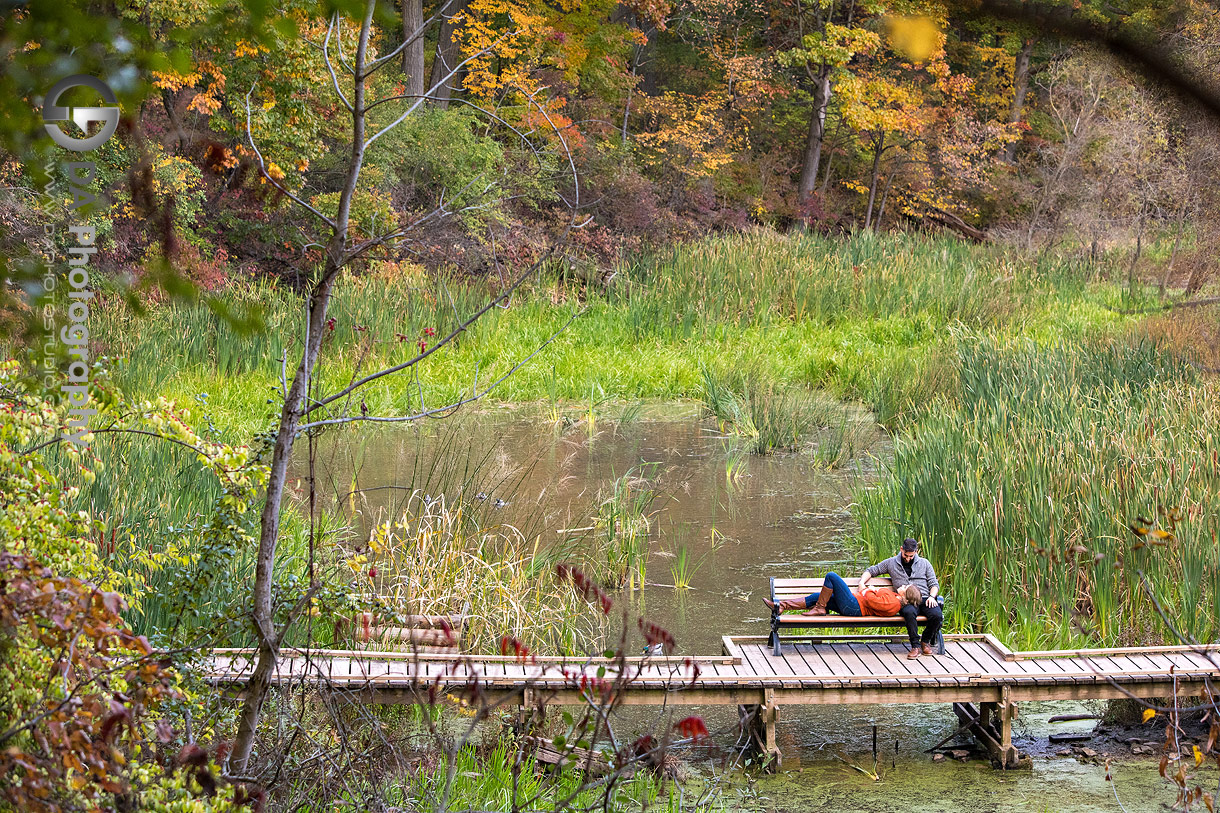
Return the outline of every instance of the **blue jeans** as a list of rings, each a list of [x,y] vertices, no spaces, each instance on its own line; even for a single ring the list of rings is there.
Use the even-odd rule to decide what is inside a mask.
[[[829,588],[832,592],[827,605],[828,610],[845,616],[860,617],[862,613],[859,603],[844,580],[837,574],[829,571],[824,578],[824,586]],[[818,602],[821,592],[806,596],[805,603],[806,608],[810,608]]]

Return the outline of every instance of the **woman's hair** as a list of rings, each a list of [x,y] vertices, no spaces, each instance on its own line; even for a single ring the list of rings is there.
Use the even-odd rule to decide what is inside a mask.
[[[919,590],[914,584],[908,584],[899,591],[900,596],[903,604],[917,605],[920,603],[921,595]]]

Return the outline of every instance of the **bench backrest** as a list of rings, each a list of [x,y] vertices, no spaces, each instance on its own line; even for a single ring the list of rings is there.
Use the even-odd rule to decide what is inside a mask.
[[[389,650],[408,649],[413,651],[455,654],[459,651],[463,632],[469,619],[469,602],[460,613],[449,615],[407,615],[398,619],[404,626],[391,626],[395,619],[372,612],[359,612],[349,617],[341,617],[336,620],[334,634],[335,645],[362,647]]]
[[[772,588],[772,600],[776,601],[801,598],[818,591],[822,588],[824,579],[820,578],[772,578],[771,582]],[[869,586],[890,586],[890,579],[888,575],[872,577],[869,581]],[[844,578],[844,582],[851,588],[858,588],[859,577],[852,578]]]

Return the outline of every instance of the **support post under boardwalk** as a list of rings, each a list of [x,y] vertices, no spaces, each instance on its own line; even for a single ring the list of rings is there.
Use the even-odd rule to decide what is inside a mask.
[[[763,693],[763,703],[738,706],[741,717],[741,722],[748,748],[760,756],[767,758],[766,771],[775,772],[781,768],[782,756],[776,742],[776,732],[779,716],[779,708],[775,701],[773,689],[765,689]]]
[[[527,686],[522,690],[520,703],[518,707],[518,714],[512,725],[514,732],[519,735],[526,735],[533,734],[537,723],[536,718],[537,714],[535,692],[531,687]]]
[[[1017,714],[1017,704],[1010,699],[1008,687],[1002,687],[1000,702],[981,702],[977,708],[972,703],[954,703],[953,708],[961,723],[987,751],[993,762],[1002,769],[1018,768],[1030,764],[1027,758],[1023,760],[1019,751],[1012,743],[1012,722]]]
[[[1003,686],[1001,690],[1001,700],[993,712],[997,718],[996,725],[999,731],[999,750],[1000,756],[998,760],[1003,768],[1014,768],[1020,765],[1020,754],[1017,748],[1012,744],[1012,721],[1017,717],[1017,704],[1010,699],[1010,691],[1008,686]]]

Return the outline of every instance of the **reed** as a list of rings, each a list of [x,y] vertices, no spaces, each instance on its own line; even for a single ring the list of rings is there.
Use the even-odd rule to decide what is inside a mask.
[[[605,585],[633,589],[645,585],[649,535],[652,526],[653,504],[658,495],[655,483],[656,465],[643,464],[629,470],[612,482],[608,494],[599,495],[598,511],[594,519],[594,535],[592,553],[587,550],[582,553],[592,570],[591,574]],[[599,563],[597,556],[603,557]]]
[[[757,366],[759,384],[805,385],[871,403],[888,426],[909,422],[941,387],[941,362],[951,357],[952,332],[1036,335],[1039,341],[1121,329],[1132,320],[1107,310],[1099,299],[1118,300],[1109,287],[1089,283],[1097,274],[1073,259],[1028,258],[993,247],[964,246],[952,240],[913,235],[860,235],[845,239],[760,232],[704,239],[625,264],[609,292],[590,292],[579,318],[531,363],[518,370],[488,396],[497,401],[593,402],[603,399],[704,397],[701,365]],[[300,346],[302,305],[292,290],[259,281],[233,285],[212,301],[155,304],[138,317],[114,291],[101,293],[95,330],[124,390],[140,398],[156,392],[183,402],[204,391],[223,431],[248,436],[264,430],[273,417],[282,353]],[[344,385],[354,373],[411,358],[428,328],[443,336],[492,293],[482,282],[376,272],[342,285],[330,312],[336,321],[325,337],[318,384],[324,391]],[[551,301],[551,287],[520,290],[510,308],[496,309],[461,335],[460,340],[407,375],[388,377],[363,394],[370,412],[385,414],[444,404],[469,393],[476,377],[483,385],[506,372],[568,322],[572,307]],[[779,399],[792,390],[776,386],[770,394]],[[788,442],[784,432],[761,444]],[[753,403],[765,407],[765,389]],[[221,314],[242,316],[234,325]]]
[[[508,524],[483,524],[475,519],[474,508],[464,500],[451,500],[442,495],[429,500],[417,492],[397,519],[376,525],[365,544],[351,551],[344,545],[336,551],[346,564],[354,586],[364,594],[361,609],[388,607],[387,625],[398,617],[412,614],[453,615],[468,607],[469,618],[461,638],[464,650],[476,653],[499,653],[503,636],[514,637],[536,653],[582,654],[601,644],[605,628],[602,609],[593,606],[567,581],[560,581],[550,569],[539,572],[535,565],[539,558],[538,539],[531,540]]]
[[[572,768],[548,771],[529,754],[518,757],[516,746],[509,740],[500,738],[491,748],[468,745],[445,757],[427,759],[407,778],[387,792],[386,804],[419,810],[436,808],[442,798],[448,798],[447,810],[492,811],[555,810],[561,801],[574,810],[601,809],[604,801],[608,809],[677,810],[680,791],[671,785],[663,796],[659,780],[643,772],[616,782],[606,789],[599,785],[590,786],[582,773]]]
[[[726,325],[738,328],[766,326],[794,319],[828,326],[854,316],[885,317],[924,315],[935,323],[1002,324],[1018,312],[1056,295],[1081,289],[1087,268],[1077,259],[1049,257],[1034,261],[1000,248],[970,246],[949,238],[918,235],[861,233],[845,239],[824,237],[810,233],[783,235],[760,230],[748,234],[721,236],[673,248],[636,265],[628,274],[629,284],[617,289],[616,298],[627,308],[636,334],[642,337],[658,329],[680,339],[712,335]]]
[[[703,560],[696,561],[692,560],[691,553],[688,545],[684,543],[678,545],[671,569],[674,588],[681,590],[690,589],[692,578],[702,564]]]
[[[992,632],[1023,648],[1174,641],[1140,586],[1143,573],[1175,627],[1202,640],[1220,637],[1220,564],[1216,539],[1220,528],[1220,385],[1197,377],[1189,366],[1154,346],[1067,343],[1050,347],[965,339],[960,345],[960,394],[958,402],[938,404],[897,446],[880,486],[858,496],[859,535],[870,559],[891,555],[898,541],[908,535],[920,538],[951,595],[949,624],[955,629]]]
[[[703,382],[703,403],[707,412],[718,419],[722,430],[728,429],[747,439],[750,449],[757,454],[765,455],[777,450],[796,450],[814,428],[829,425],[829,408],[827,399],[801,387],[780,384],[770,379],[755,366],[718,371],[704,364],[700,371]]]
[[[853,416],[849,405],[843,405],[836,414],[831,416],[827,426],[817,433],[812,455],[815,464],[831,469],[840,468],[870,448],[875,435],[873,428]]]

